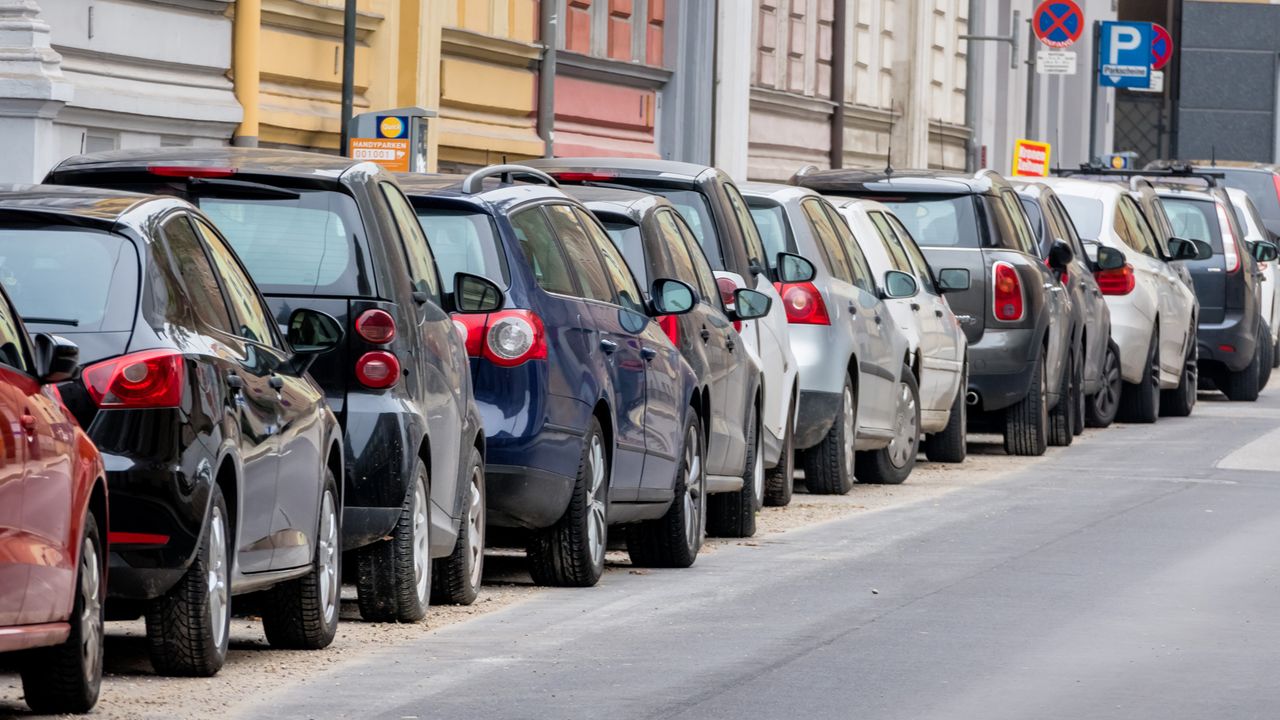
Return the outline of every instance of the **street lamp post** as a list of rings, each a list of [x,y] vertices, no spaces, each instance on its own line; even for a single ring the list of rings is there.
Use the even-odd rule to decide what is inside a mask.
[[[353,115],[354,91],[354,75],[357,11],[357,0],[346,0],[344,11],[341,106],[340,155],[348,155],[350,151],[351,124]]]

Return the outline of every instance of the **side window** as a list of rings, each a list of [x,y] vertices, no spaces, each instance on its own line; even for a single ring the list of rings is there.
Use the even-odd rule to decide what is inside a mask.
[[[236,335],[238,324],[232,322],[213,267],[186,215],[178,215],[167,220],[161,227],[172,263],[185,289],[193,311],[198,319],[209,327]]]
[[[858,244],[855,243],[847,247],[853,270],[853,284],[872,295],[877,293],[877,284],[874,278],[874,274],[870,268],[864,254]]]
[[[884,214],[879,212],[869,212],[869,216],[879,233],[890,260],[893,269],[907,273],[912,273],[911,264],[904,250],[898,242],[893,230]]]
[[[698,291],[703,298],[708,297],[708,288],[704,286],[700,280],[697,268],[681,234],[672,212],[667,210],[662,210],[657,213],[656,218],[663,240],[663,245],[668,249],[673,265],[673,273],[676,278],[689,284]]]
[[[1144,254],[1154,257],[1158,256],[1154,243],[1154,238],[1132,199],[1127,196],[1121,196],[1117,206],[1119,223],[1124,225],[1126,230],[1123,237],[1127,237],[1127,243],[1134,249]]]
[[[623,256],[592,216],[580,209],[574,209],[582,226],[595,245],[603,261],[604,266],[615,292],[611,302],[618,305],[644,314],[643,297]]]
[[[553,231],[539,208],[533,208],[513,213],[509,219],[511,225],[540,287],[548,292],[566,295],[578,295],[577,291],[568,270],[568,265]]]
[[[243,269],[233,252],[213,229],[201,221],[197,221],[197,226],[201,231],[219,275],[236,323],[237,334],[249,340],[266,345],[279,346],[275,326],[254,285]]]
[[[555,233],[559,238],[571,271],[576,274],[582,290],[582,296],[588,299],[612,303],[614,298],[605,270],[588,237],[584,228],[579,222],[571,206],[556,204],[544,206],[547,217]]]
[[[32,373],[32,368],[27,359],[24,340],[16,318],[16,313],[7,299],[0,298],[0,363],[4,364],[27,373]]]
[[[1133,208],[1137,232],[1143,239],[1144,253],[1155,258],[1161,258],[1162,254],[1161,250],[1162,244],[1152,225],[1148,220],[1145,213],[1135,204]]]
[[[1058,223],[1064,233],[1063,239],[1069,243],[1077,257],[1084,258],[1084,248],[1081,240],[1070,216],[1058,198],[1055,196],[1050,199],[1050,206],[1053,215],[1057,217]]]
[[[1033,256],[1038,256],[1035,240],[1016,195],[1012,191],[1001,191],[1001,201],[1005,206],[1016,234],[1016,249],[1020,250]]]
[[[931,269],[926,259],[911,235],[895,215],[889,214],[887,218],[890,224],[894,228],[896,235],[896,241],[909,257],[914,270],[914,274],[928,293],[937,294],[932,275]]]
[[[746,241],[749,259],[753,259],[759,262],[761,267],[768,267],[768,258],[757,228],[745,200],[735,186],[730,183],[725,183],[724,188],[740,225]]]
[[[417,216],[411,205],[398,188],[390,183],[382,182],[380,188],[391,210],[406,255],[414,286],[417,291],[426,292],[438,303],[440,299],[440,286],[435,262]]]
[[[713,305],[720,306],[720,298],[718,286],[713,270],[702,247],[690,229],[678,213],[675,217],[676,224],[680,231],[685,245],[695,266],[705,299]]]
[[[834,276],[846,282],[853,282],[854,273],[835,226],[824,211],[820,202],[815,199],[807,199],[801,202],[801,208],[808,221],[829,269]]]

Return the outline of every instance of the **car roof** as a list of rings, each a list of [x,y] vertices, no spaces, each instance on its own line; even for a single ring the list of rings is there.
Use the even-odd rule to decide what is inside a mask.
[[[113,227],[122,216],[138,205],[156,197],[137,193],[82,187],[50,185],[0,185],[0,212],[38,215],[46,218],[59,219],[70,223],[105,228]]]
[[[559,170],[575,168],[615,170],[626,174],[661,175],[669,177],[676,177],[692,180],[713,169],[711,166],[677,161],[643,158],[609,157],[566,157],[562,158],[536,159],[523,162],[531,167],[543,169],[553,168]]]
[[[1213,193],[1203,189],[1161,184],[1156,186],[1156,193],[1159,198],[1168,198],[1172,197],[1193,199],[1207,201],[1213,201],[1217,199]]]
[[[565,193],[581,202],[594,212],[602,212],[625,216],[638,224],[643,221],[645,216],[660,207],[670,205],[669,201],[661,196],[634,190],[610,187],[589,186],[568,186],[562,189]]]
[[[338,179],[349,170],[362,165],[377,168],[375,164],[335,155],[277,149],[217,146],[176,148],[165,147],[119,150],[75,156],[64,160],[51,173],[87,169],[107,171],[114,170],[128,170],[154,166],[229,168],[251,175]]]
[[[1051,177],[1038,180],[1039,183],[1052,189],[1059,195],[1086,197],[1101,200],[1113,200],[1129,192],[1129,186],[1114,182],[1087,180],[1069,177]]]
[[[823,170],[799,173],[791,179],[793,183],[813,189],[823,194],[892,192],[916,194],[949,194],[956,195],[985,193],[1007,184],[1006,180],[992,169],[981,170],[972,175],[952,171],[925,169],[895,169],[887,170],[847,169]]]
[[[844,210],[849,209],[864,212],[873,211],[877,211],[896,216],[892,208],[878,201],[864,198],[829,197],[828,200],[839,210]]]
[[[779,203],[785,203],[789,201],[796,201],[809,196],[821,196],[817,192],[809,188],[776,183],[756,182],[748,182],[737,186],[747,200],[754,198],[766,198]]]
[[[427,199],[441,201],[445,204],[476,209],[489,213],[503,213],[516,204],[539,199],[564,199],[568,196],[557,187],[540,183],[501,183],[497,177],[485,178],[479,192],[465,193],[462,186],[468,176],[461,174],[431,173],[397,173],[396,178],[405,194],[412,200]]]

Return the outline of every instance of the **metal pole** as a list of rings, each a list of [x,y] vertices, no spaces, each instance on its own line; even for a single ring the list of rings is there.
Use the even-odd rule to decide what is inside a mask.
[[[966,81],[965,104],[965,124],[968,131],[966,154],[966,172],[976,172],[978,155],[977,138],[977,126],[978,106],[975,94],[978,83],[979,66],[975,56],[978,47],[972,40],[966,40]],[[968,30],[972,35],[981,0],[968,0]]]
[[[843,168],[845,110],[844,101],[846,56],[846,42],[845,31],[847,0],[835,0],[833,11],[832,46],[831,96],[834,103],[831,120],[830,153],[830,166],[834,169]]]
[[[1092,57],[1091,61],[1090,94],[1090,107],[1089,144],[1086,161],[1090,162],[1094,161],[1097,145],[1098,119],[1099,70],[1098,61],[1101,27],[1100,22],[1095,20],[1093,26],[1091,53]]]
[[[1032,25],[1032,21],[1028,18],[1028,38],[1026,68],[1027,72],[1026,95],[1025,137],[1029,139],[1036,139],[1034,123],[1035,117],[1035,83],[1037,76],[1034,29]]]
[[[354,102],[354,78],[357,13],[356,0],[346,0],[344,13],[343,53],[342,72],[340,154],[348,155],[350,151],[351,127]]]
[[[538,80],[538,103],[537,122],[538,132],[544,142],[544,156],[549,158],[554,156],[555,95],[554,86],[557,69],[558,23],[558,2],[551,0],[541,0],[540,5],[540,36],[543,46],[543,51]]]

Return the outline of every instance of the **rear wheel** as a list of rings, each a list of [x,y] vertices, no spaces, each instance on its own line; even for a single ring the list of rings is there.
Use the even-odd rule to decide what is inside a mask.
[[[1047,407],[1047,375],[1043,349],[1035,363],[1033,370],[1033,383],[1026,396],[1020,401],[1006,410],[1004,440],[1005,451],[1011,455],[1028,456],[1036,456],[1043,455],[1047,448],[1049,419]]]
[[[103,607],[105,598],[104,565],[100,531],[95,517],[90,513],[85,519],[77,577],[77,591],[70,619],[70,634],[62,645],[31,651],[22,664],[22,678],[25,697],[30,708],[39,714],[85,713],[93,708],[98,699],[102,677],[104,624]]]
[[[780,507],[789,505],[793,495],[795,467],[794,432],[796,407],[793,399],[788,406],[782,442],[781,452],[777,466],[766,473],[763,506]]]
[[[1111,425],[1118,410],[1122,384],[1118,348],[1114,343],[1109,342],[1104,358],[1101,374],[1101,386],[1097,393],[1089,397],[1086,406],[1086,426],[1094,428],[1105,428]]]
[[[1075,405],[1072,426],[1072,434],[1078,436],[1082,434],[1086,426],[1087,400],[1085,393],[1085,370],[1087,351],[1083,346],[1078,356],[1076,371],[1076,391],[1074,395]]]
[[[432,562],[430,556],[430,504],[428,471],[420,457],[416,462],[410,490],[403,503],[400,516],[388,539],[357,550],[357,598],[361,615],[366,621],[410,623],[422,620],[428,609]]]
[[[1160,409],[1162,415],[1177,417],[1186,417],[1191,414],[1197,400],[1197,390],[1199,382],[1198,359],[1198,344],[1193,337],[1184,362],[1178,388],[1162,391]]]
[[[1262,351],[1262,356],[1259,362],[1260,375],[1259,382],[1259,386],[1260,390],[1265,388],[1269,383],[1274,365],[1274,353],[1275,349],[1269,340],[1271,336],[1271,331],[1267,323],[1264,320],[1262,332],[1259,335],[1259,341]]]
[[[640,566],[678,568],[686,568],[693,564],[703,543],[706,524],[706,475],[701,430],[695,416],[690,412],[690,418],[686,424],[682,459],[678,470],[672,505],[663,517],[629,526],[626,537],[628,550],[633,564]]]
[[[1075,411],[1077,407],[1077,396],[1080,392],[1078,373],[1079,366],[1073,353],[1068,355],[1067,366],[1064,370],[1059,384],[1058,401],[1050,413],[1050,429],[1049,444],[1053,446],[1070,446],[1074,439]]]
[[[965,396],[967,392],[967,368],[966,366],[952,403],[948,424],[941,432],[926,436],[922,446],[925,454],[929,460],[934,462],[955,463],[963,462],[967,455],[967,405]]]
[[[533,532],[527,550],[530,573],[536,584],[568,587],[586,587],[595,585],[603,574],[608,525],[607,521],[609,468],[604,435],[597,420],[593,417],[589,426],[570,504],[561,518],[552,527]]]
[[[263,624],[268,643],[277,648],[314,650],[327,647],[335,638],[338,622],[341,583],[340,508],[336,480],[331,470],[326,470],[326,481],[321,499],[316,554],[312,570],[305,576],[276,585],[267,592],[262,609]]]
[[[461,522],[458,538],[453,552],[449,557],[436,559],[432,577],[431,603],[471,605],[477,597],[482,583],[486,524],[484,470],[483,460],[478,449],[472,447],[470,451],[470,469],[467,489],[468,497],[466,513]]]
[[[754,408],[747,434],[747,453],[742,489],[734,492],[713,494],[707,498],[707,534],[720,537],[752,537],[756,531],[756,512],[760,507],[765,485],[765,473],[763,465],[763,444],[759,410]]]
[[[1221,381],[1217,383],[1220,389],[1229,400],[1236,401],[1252,402],[1257,400],[1261,389],[1261,375],[1262,343],[1258,343],[1253,357],[1244,369],[1234,372],[1226,372],[1222,374]]]
[[[914,467],[918,454],[920,434],[920,408],[918,384],[911,369],[904,365],[898,389],[895,419],[894,436],[889,445],[882,449],[857,453],[856,460],[856,476],[859,482],[873,484],[901,484],[908,478]]]
[[[1125,383],[1121,393],[1118,417],[1122,422],[1137,423],[1154,423],[1159,415],[1160,393],[1159,335],[1158,330],[1153,330],[1152,338],[1147,354],[1142,377],[1138,383],[1134,384]]]
[[[806,487],[812,494],[848,494],[853,484],[857,421],[857,396],[850,379],[846,376],[840,402],[832,427],[819,444],[803,453]]]

